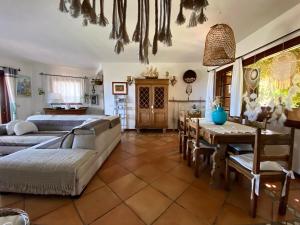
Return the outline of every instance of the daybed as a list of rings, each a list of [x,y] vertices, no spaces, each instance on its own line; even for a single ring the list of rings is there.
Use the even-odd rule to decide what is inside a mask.
[[[86,118],[84,123],[74,128],[62,138],[55,138],[21,151],[0,158],[0,192],[12,192],[38,194],[46,194],[69,195],[75,196],[80,194],[93,176],[121,139],[121,129],[120,122],[118,117],[103,117],[95,119]],[[53,116],[51,120],[56,120]],[[61,148],[54,147],[59,145]],[[57,118],[62,119],[59,115]],[[64,116],[64,120],[68,119]]]

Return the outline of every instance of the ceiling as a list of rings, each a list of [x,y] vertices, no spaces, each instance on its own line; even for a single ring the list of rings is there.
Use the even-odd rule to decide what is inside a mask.
[[[117,56],[113,51],[115,42],[108,39],[111,28],[112,0],[105,0],[105,16],[110,20],[110,25],[105,28],[90,24],[87,28],[82,26],[82,19],[73,19],[68,14],[64,14],[58,11],[59,0],[28,0],[24,1],[16,0],[0,0],[0,25],[1,29],[0,36],[0,52],[9,55],[23,58],[49,64],[72,66],[93,69],[97,68],[100,63],[109,62],[138,62],[138,44],[131,43],[125,47],[125,51]],[[217,23],[228,23],[234,30],[237,43],[264,25],[299,3],[299,0],[290,0],[286,1],[278,0],[209,0],[210,5],[207,8],[206,13],[208,20],[205,24],[192,28],[187,28],[187,25],[178,26],[175,22],[178,13],[180,0],[173,0],[172,11],[172,24],[171,28],[173,36],[173,47],[166,47],[159,43],[158,55],[149,57],[150,62],[201,62],[203,52],[205,37],[210,27]],[[137,13],[137,0],[128,0],[127,23],[127,30],[131,38],[136,23]],[[154,1],[150,0],[150,8],[151,12],[150,19],[150,31],[151,43],[154,33]],[[188,22],[190,11],[184,12]]]

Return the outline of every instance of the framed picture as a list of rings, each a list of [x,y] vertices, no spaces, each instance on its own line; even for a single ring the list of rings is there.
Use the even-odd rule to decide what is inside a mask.
[[[127,95],[128,93],[128,86],[127,82],[112,82],[112,94],[115,95]]]
[[[31,78],[29,76],[25,76],[21,75],[16,77],[16,88],[17,96],[30,97],[31,97],[32,93],[31,92]]]
[[[92,105],[99,105],[99,96],[96,94],[92,94],[94,95],[90,95],[90,100]]]

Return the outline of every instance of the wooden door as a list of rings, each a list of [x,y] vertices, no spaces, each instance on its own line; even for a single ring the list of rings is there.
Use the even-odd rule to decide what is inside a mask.
[[[152,103],[151,107],[152,115],[151,121],[152,119],[152,127],[155,128],[167,128],[168,126],[168,86],[164,85],[153,85],[152,88]]]
[[[151,108],[152,104],[151,93],[152,90],[151,85],[138,85],[136,89],[136,96],[137,100],[136,102],[136,106],[138,110],[135,112],[137,113],[136,118],[136,127],[139,128],[151,128],[152,124],[152,112]]]

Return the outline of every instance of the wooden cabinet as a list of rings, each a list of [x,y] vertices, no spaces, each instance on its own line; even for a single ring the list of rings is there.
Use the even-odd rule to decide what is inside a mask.
[[[165,130],[168,126],[168,93],[169,79],[135,79],[136,89],[136,127],[139,131],[139,129],[161,129]]]
[[[69,114],[74,115],[82,115],[86,114],[87,108],[88,107],[82,107],[78,109],[67,109],[59,108],[61,109],[48,108],[44,108],[44,110],[45,114],[50,115],[71,115]]]

